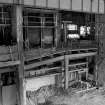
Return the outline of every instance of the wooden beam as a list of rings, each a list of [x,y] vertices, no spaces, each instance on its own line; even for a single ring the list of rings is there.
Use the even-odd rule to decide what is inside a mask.
[[[90,52],[92,53],[88,53],[76,54],[68,55],[68,58],[71,59],[79,58],[84,57],[93,56],[97,54],[97,52]]]
[[[94,57],[95,62],[94,73],[94,80],[96,81],[96,85],[98,85],[98,68],[99,70],[97,62],[97,56]]]
[[[67,26],[65,25],[67,25],[64,21],[64,42],[65,46],[67,42]]]
[[[0,62],[0,68],[5,67],[18,65],[20,64],[20,61],[9,61],[7,62]]]
[[[41,71],[39,72],[43,71],[41,72],[48,71],[56,69],[61,69],[61,67],[53,67],[51,68],[47,68],[34,70],[35,69],[25,71],[25,73],[28,72],[35,71],[36,72]]]
[[[57,51],[53,52],[52,49],[46,49],[48,50],[42,49],[39,50],[33,49],[29,51],[25,51],[24,53],[25,57],[25,61],[28,61],[36,59],[41,57],[45,57],[46,55],[50,55],[49,56],[53,54],[62,53],[66,52],[65,49],[57,49]],[[90,48],[86,49],[71,49],[73,50],[67,49],[72,52],[73,51],[78,51],[78,52],[83,50],[85,53],[85,51],[94,50],[94,52],[97,51],[97,48]],[[41,50],[43,51],[40,51]]]
[[[69,77],[69,69],[68,64],[69,66],[69,60],[67,55],[65,55],[65,89],[68,89]]]
[[[1,84],[2,80],[0,80],[0,101],[0,105],[3,105],[2,98],[2,82]],[[1,79],[1,73],[0,75],[0,79]]]
[[[36,80],[36,78],[47,77],[47,76],[50,77],[55,76],[60,74],[62,73],[54,73],[52,74],[47,74],[39,76],[27,77],[25,78],[28,80],[33,79],[31,78],[35,78]]]
[[[84,68],[82,69],[78,69],[69,71],[70,73],[75,72],[82,72],[80,71],[87,72],[88,70],[88,68]]]
[[[25,57],[25,61],[28,61],[40,58],[42,57],[51,56],[55,54],[65,53],[63,52],[65,52],[63,48],[63,50],[59,49],[58,51],[54,51],[50,48],[51,49],[38,49],[40,50],[36,49],[38,50],[34,49],[33,49],[29,51],[25,51],[24,53]]]
[[[74,66],[87,64],[89,62],[84,62],[82,63],[77,63],[68,65],[68,67]]]
[[[18,61],[18,53],[16,52],[17,53],[6,54],[0,55],[0,62],[4,62],[12,60],[10,61]]]
[[[13,72],[17,72],[15,68],[9,68],[8,67],[4,68],[2,69],[1,67],[0,72],[0,73]]]
[[[38,66],[50,63],[62,60],[64,59],[64,56],[60,56],[60,57],[53,58],[45,61],[40,62],[27,65],[25,65],[24,69],[27,70],[35,67]],[[89,53],[77,54],[67,55],[69,59],[82,58],[80,57],[92,56],[98,54],[95,52],[91,53]]]
[[[55,28],[55,32],[54,39],[55,37],[54,44],[55,44],[54,47],[57,47],[57,39],[58,41],[57,36],[59,35],[58,32],[58,15],[59,17],[58,13],[55,13],[54,16]]]
[[[19,90],[18,88],[19,94],[19,103],[17,104],[22,105],[26,105],[26,101],[25,98],[26,100],[26,95],[24,91],[25,91],[24,84],[24,61],[23,46],[23,18],[22,13],[23,15],[23,9],[22,5],[14,5],[15,13],[14,11],[15,17],[16,27],[14,26],[16,29],[15,29],[17,37],[18,51],[19,58],[20,62],[20,64],[18,68],[18,78],[19,82],[18,80],[19,84],[18,82],[19,86]]]
[[[24,66],[24,70],[26,70],[34,68],[34,67],[46,64],[49,64],[54,62],[59,61],[64,59],[64,56],[60,56],[60,57],[53,58],[45,61],[40,62],[27,65]]]

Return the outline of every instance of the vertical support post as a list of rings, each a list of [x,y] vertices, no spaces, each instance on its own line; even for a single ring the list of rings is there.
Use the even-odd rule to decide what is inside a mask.
[[[86,81],[88,78],[88,69],[89,71],[88,62],[88,56],[86,59],[87,63],[86,64]]]
[[[96,82],[96,87],[98,84],[98,71],[97,60],[97,56],[94,57],[95,61],[95,68],[94,73],[95,77],[94,75],[94,79]]]
[[[41,42],[41,46],[39,47],[43,48],[44,47],[43,38],[43,33],[44,27],[45,19],[43,19],[43,14],[41,14],[41,40],[40,38]]]
[[[95,75],[96,86],[98,86],[98,72],[97,68],[98,68],[96,64],[95,69],[96,72]]]
[[[22,5],[15,5],[15,14],[16,18],[15,16],[16,26],[16,30],[17,40],[18,52],[20,63],[20,65],[18,67],[18,72],[19,86],[19,102],[20,100],[19,104],[21,105],[25,105],[26,100],[25,99],[26,97],[24,85],[24,61],[23,46],[23,17],[22,12],[23,14],[23,10],[22,7],[23,9]]]
[[[2,81],[0,80],[0,105],[3,105],[2,98]],[[0,79],[1,79],[1,73],[0,75]]]
[[[62,81],[61,85],[64,89],[64,83],[65,79],[64,81],[65,76],[64,71],[65,62],[66,61],[62,60]]]
[[[68,69],[69,62],[68,55],[65,55],[65,89],[68,89],[69,79],[69,67]]]
[[[63,34],[61,30],[62,23],[61,18],[61,14],[57,12],[56,21],[57,19],[57,25],[56,32],[57,30],[56,37],[56,45],[57,47],[61,47],[62,49],[63,45],[62,47],[63,42],[61,40],[62,34]]]
[[[65,35],[64,41],[65,47],[67,44],[67,37],[66,39],[67,35],[67,25],[64,21],[64,37]]]
[[[57,43],[58,37],[57,39],[58,31],[58,13],[55,13],[54,16],[55,28],[55,33],[54,38],[55,36],[54,40],[55,38],[54,43],[54,47],[57,47]]]

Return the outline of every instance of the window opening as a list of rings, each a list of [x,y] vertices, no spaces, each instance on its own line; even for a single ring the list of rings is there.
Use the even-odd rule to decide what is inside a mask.
[[[15,79],[16,73],[14,72],[5,72],[7,73],[2,73],[1,75],[2,85],[5,86],[16,84],[16,77]]]
[[[16,40],[15,39],[12,35],[12,31],[11,18],[11,7],[9,6],[3,6],[1,7],[0,8],[0,45],[4,45],[9,46],[7,45],[12,45],[16,44]]]
[[[40,30],[41,32],[41,18],[39,16],[41,15],[38,13],[32,13],[34,12],[29,13],[31,12],[27,13],[28,12],[24,13],[26,12],[23,13],[24,17],[24,22],[23,23],[24,27],[23,32],[24,36],[24,40],[25,44],[24,42],[25,48],[39,48],[41,45],[41,40],[40,42],[41,35]]]
[[[54,42],[55,30],[54,15],[53,13],[39,12],[31,12],[27,11],[29,12],[24,11],[24,30],[23,28],[24,32],[24,39],[26,49],[28,45],[29,48],[49,48],[54,47]]]
[[[70,12],[65,12],[67,11],[63,12],[62,10],[61,15],[62,24],[61,27],[61,33],[63,30],[63,35],[65,35],[65,37],[63,41],[65,41],[66,45],[68,46],[68,45],[72,46],[73,45],[72,43],[76,43],[83,42],[85,39],[86,43],[88,40],[88,42],[96,40],[95,39],[95,14],[84,13]],[[76,44],[74,44],[74,45],[78,45]]]

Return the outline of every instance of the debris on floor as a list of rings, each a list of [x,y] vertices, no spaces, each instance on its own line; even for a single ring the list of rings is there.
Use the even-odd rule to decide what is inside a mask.
[[[81,95],[82,94],[75,94],[71,96],[55,96],[49,97],[48,102],[46,103],[51,103],[48,105],[105,105],[105,91],[102,91],[102,92],[98,90],[95,90],[92,92],[85,93]]]
[[[68,90],[64,90],[63,88],[59,88],[52,86],[43,86],[45,87],[41,87],[39,90],[32,92],[27,92],[27,105],[105,105],[105,89],[99,90],[101,89],[96,89],[86,92],[74,93],[72,88],[72,91],[70,87]]]

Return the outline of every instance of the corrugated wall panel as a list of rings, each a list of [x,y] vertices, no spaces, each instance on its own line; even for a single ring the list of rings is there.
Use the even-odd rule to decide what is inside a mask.
[[[34,0],[24,0],[24,5],[29,5],[34,6],[35,2]]]
[[[71,0],[60,0],[60,8],[62,9],[66,9],[70,10],[71,8]]]
[[[26,90],[29,90],[34,91],[38,89],[43,86],[54,84],[55,84],[55,76],[47,76],[38,78],[27,79],[26,82]]]
[[[97,13],[98,13],[98,0],[93,0],[92,3],[92,12]]]
[[[47,2],[48,6],[48,7],[53,8],[59,8],[59,0],[48,0],[48,4]]]
[[[91,10],[91,0],[83,0],[83,11],[86,12],[90,12]]]
[[[82,0],[72,0],[72,10],[76,11],[74,10],[78,11],[81,11],[82,9]]]
[[[104,13],[105,11],[104,12],[105,5],[104,0],[99,0],[99,13]]]
[[[36,0],[36,6],[42,7],[46,7],[46,0]]]

